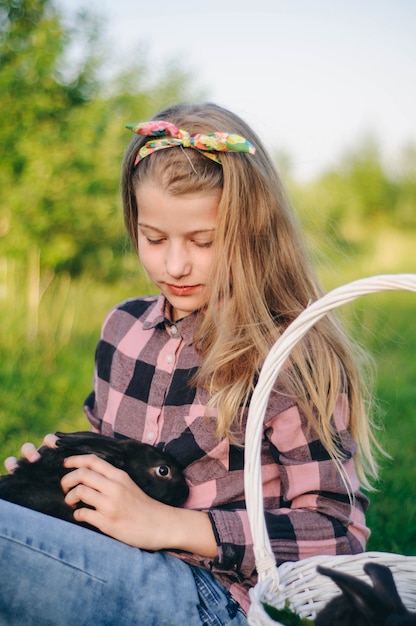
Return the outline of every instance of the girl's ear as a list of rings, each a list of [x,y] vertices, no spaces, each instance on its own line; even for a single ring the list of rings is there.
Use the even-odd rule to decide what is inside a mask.
[[[363,617],[368,620],[369,624],[383,624],[386,617],[392,610],[384,602],[383,595],[371,586],[363,581],[357,578],[340,571],[318,566],[317,571],[333,580],[341,590],[348,603],[356,610],[358,616]]]

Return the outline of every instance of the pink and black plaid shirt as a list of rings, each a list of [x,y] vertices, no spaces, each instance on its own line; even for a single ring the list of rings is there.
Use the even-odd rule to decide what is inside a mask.
[[[208,569],[227,587],[243,608],[248,609],[248,589],[257,582],[251,535],[245,507],[243,477],[244,451],[225,439],[218,441],[215,436],[215,415],[207,419],[204,415],[208,397],[206,391],[192,387],[189,382],[201,363],[193,345],[196,315],[191,315],[173,324],[167,316],[166,302],[162,295],[128,300],[111,310],[104,323],[101,338],[97,347],[94,390],[87,399],[85,409],[93,430],[115,437],[129,437],[161,447],[177,459],[184,469],[191,491],[185,507],[208,511],[218,546],[215,560],[179,551],[172,554],[190,563]],[[365,525],[364,512],[368,504],[366,497],[360,492],[353,461],[356,446],[347,429],[349,405],[341,393],[334,418],[340,429],[340,442],[346,457],[345,467],[355,491],[355,499],[352,505],[336,469],[317,437],[307,429],[305,419],[292,399],[286,396],[278,384],[271,396],[265,419],[262,449],[262,465],[265,513],[270,540],[278,563],[295,560],[319,554],[349,554],[363,551],[369,532]]]

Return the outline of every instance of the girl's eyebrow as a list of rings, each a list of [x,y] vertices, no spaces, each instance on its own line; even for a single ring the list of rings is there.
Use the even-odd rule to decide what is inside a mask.
[[[138,225],[139,227],[155,231],[162,234],[164,231],[156,227],[148,224],[139,222]],[[197,229],[186,234],[190,235],[193,235],[205,233],[210,233],[215,231],[215,228],[209,228],[205,229]]]

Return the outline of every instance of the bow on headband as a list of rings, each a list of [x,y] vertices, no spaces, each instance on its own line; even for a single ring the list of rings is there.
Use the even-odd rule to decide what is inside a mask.
[[[174,124],[164,121],[151,121],[142,123],[126,125],[126,128],[137,134],[145,136],[154,137],[145,143],[139,150],[134,163],[135,166],[144,158],[158,150],[176,146],[191,147],[199,151],[207,157],[221,164],[221,158],[218,152],[237,152],[255,154],[255,147],[247,140],[243,137],[237,134],[231,134],[224,132],[216,132],[191,136],[187,131],[177,128]]]

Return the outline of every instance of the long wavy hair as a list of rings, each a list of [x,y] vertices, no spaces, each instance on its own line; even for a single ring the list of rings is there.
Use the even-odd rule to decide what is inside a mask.
[[[138,225],[137,188],[143,181],[156,182],[172,195],[220,191],[212,267],[204,310],[195,343],[202,357],[202,364],[195,377],[195,384],[210,393],[209,406],[217,410],[217,436],[231,438],[239,429],[244,410],[247,406],[262,363],[275,340],[308,304],[322,294],[294,212],[287,198],[275,168],[258,137],[244,121],[229,111],[212,103],[176,105],[161,112],[153,118],[169,121],[192,134],[222,131],[241,134],[256,147],[255,155],[228,153],[221,154],[222,165],[218,164],[191,148],[175,148],[161,150],[144,159],[135,168],[134,161],[138,151],[148,138],[135,135],[125,154],[122,176],[122,190],[125,224],[137,250]],[[369,478],[377,476],[377,465],[374,455],[375,440],[369,415],[367,385],[358,366],[357,351],[341,327],[336,315],[332,313],[321,320],[292,351],[289,364],[279,376],[287,393],[293,396],[330,455],[341,468],[343,460],[333,417],[335,406],[341,391],[347,394],[349,403],[349,429],[358,446],[356,465],[362,484],[369,489]]]

